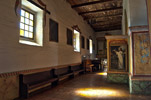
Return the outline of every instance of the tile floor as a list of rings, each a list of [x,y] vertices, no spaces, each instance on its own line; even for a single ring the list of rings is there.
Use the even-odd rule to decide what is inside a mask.
[[[143,96],[145,95],[135,95],[129,94],[129,90],[128,85],[124,84],[119,84],[111,83],[107,82],[106,77],[107,76],[98,74],[99,72],[97,73],[90,73],[78,76],[75,77],[75,78],[62,83],[61,83],[55,87],[44,92],[30,97],[27,99],[25,100],[151,100],[151,95]]]

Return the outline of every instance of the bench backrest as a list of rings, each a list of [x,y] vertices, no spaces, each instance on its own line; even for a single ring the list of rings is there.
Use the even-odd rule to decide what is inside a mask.
[[[53,69],[49,71],[40,72],[29,74],[27,74],[23,75],[25,74],[20,75],[20,77],[23,83],[33,83],[40,82],[41,81],[50,79],[54,77],[54,70]]]
[[[70,73],[70,67],[68,66],[66,67],[55,69],[55,75],[61,75],[65,74]]]
[[[74,71],[80,70],[84,68],[80,65],[73,65],[75,66],[71,66],[71,70]]]
[[[101,61],[99,60],[92,60],[92,64],[101,64]]]

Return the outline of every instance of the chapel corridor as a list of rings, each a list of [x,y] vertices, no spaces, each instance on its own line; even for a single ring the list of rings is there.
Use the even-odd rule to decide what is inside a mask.
[[[55,87],[44,92],[39,94],[37,94],[28,98],[27,100],[151,100],[151,96],[137,95],[135,95],[129,94],[129,90],[128,85],[119,84],[111,83],[107,82],[106,77],[107,79],[106,75],[102,75],[102,73],[97,72],[95,73],[90,73],[81,75],[74,78],[70,80],[64,81],[66,82],[61,83]]]

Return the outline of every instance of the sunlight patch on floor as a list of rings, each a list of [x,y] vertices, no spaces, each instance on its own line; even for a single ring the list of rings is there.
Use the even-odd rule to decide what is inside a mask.
[[[107,72],[101,72],[96,74],[99,75],[106,76],[107,74]]]
[[[76,91],[76,94],[80,96],[91,98],[107,97],[118,97],[123,95],[119,94],[121,93],[115,90],[109,89],[94,88],[83,88],[85,89],[80,89]]]

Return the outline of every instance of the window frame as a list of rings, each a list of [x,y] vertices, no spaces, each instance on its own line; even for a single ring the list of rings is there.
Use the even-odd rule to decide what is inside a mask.
[[[33,11],[33,10],[26,7],[27,6],[22,5],[20,11],[23,10],[26,12],[28,12],[28,13],[33,15],[33,38],[29,38],[29,37],[22,36],[19,34],[21,40],[29,41],[34,42],[36,42],[36,24],[37,16],[36,18],[37,14],[37,13]],[[21,12],[20,15],[20,23],[22,23],[21,20]],[[26,25],[31,26],[29,24]],[[23,16],[24,18],[26,17],[24,16]],[[23,23],[24,25],[26,24],[24,23]],[[24,31],[26,30],[24,29],[23,29]],[[20,29],[21,29],[21,28],[20,27]]]

